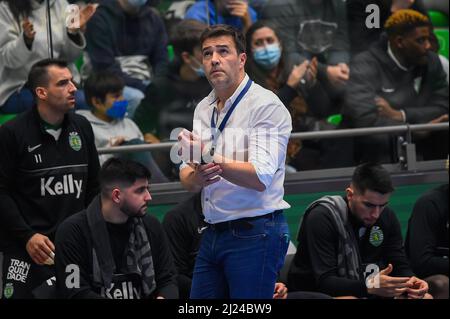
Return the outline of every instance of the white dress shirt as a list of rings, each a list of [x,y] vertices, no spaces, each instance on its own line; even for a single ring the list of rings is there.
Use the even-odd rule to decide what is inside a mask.
[[[284,192],[285,164],[287,146],[292,128],[290,114],[278,97],[272,92],[253,82],[248,91],[243,97],[232,113],[223,131],[217,138],[217,146],[215,152],[228,158],[253,164],[260,182],[266,186],[265,191],[261,192],[236,185],[221,177],[219,181],[203,188],[201,196],[203,212],[207,223],[216,223],[248,217],[260,216],[276,210],[286,209],[291,206],[283,200]],[[218,113],[216,96],[214,90],[199,103],[194,112],[194,119],[193,132],[201,137],[203,142],[210,143],[212,138],[211,119],[214,109],[217,116],[215,120],[217,128],[218,127],[233,103],[247,84],[249,78],[246,74],[245,77],[231,97],[226,101],[222,110]]]

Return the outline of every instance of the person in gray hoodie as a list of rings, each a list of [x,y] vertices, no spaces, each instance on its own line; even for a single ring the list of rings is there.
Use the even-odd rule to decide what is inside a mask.
[[[124,98],[123,93],[125,85],[123,78],[111,71],[93,72],[85,82],[85,88],[86,100],[92,110],[80,110],[76,112],[85,117],[91,124],[94,133],[96,148],[126,145],[144,144],[146,139],[133,120],[126,117],[128,106],[128,101]],[[148,167],[152,173],[152,181],[157,183],[168,181],[149,152],[139,152],[137,153],[130,153],[119,156],[129,158],[135,160]],[[115,154],[104,154],[99,156],[100,163],[103,164],[107,159],[111,158]]]
[[[0,52],[0,113],[19,113],[31,108],[34,103],[31,91],[25,87],[27,77],[32,65],[38,61],[49,57],[49,38],[47,32],[46,3],[42,0],[1,0],[0,5]],[[49,0],[52,31],[53,56],[73,63],[80,55],[86,44],[85,39],[81,31],[95,11],[96,6],[91,4],[79,11],[79,25],[68,25],[66,21],[66,10],[69,5],[66,0]],[[83,94],[78,90],[77,95],[77,107],[83,107]]]

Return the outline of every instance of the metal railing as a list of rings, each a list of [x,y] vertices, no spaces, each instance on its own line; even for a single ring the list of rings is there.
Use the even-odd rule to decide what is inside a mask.
[[[448,182],[448,174],[445,170],[445,160],[425,161],[418,162],[416,158],[415,146],[411,141],[412,132],[423,131],[440,131],[449,129],[449,123],[440,123],[438,124],[427,124],[405,125],[371,128],[345,129],[336,130],[292,133],[290,138],[306,140],[317,139],[351,137],[378,134],[405,134],[402,138],[402,152],[399,156],[398,163],[383,165],[391,174],[395,186],[428,183],[441,183]],[[353,172],[353,167],[313,170],[301,171],[294,173],[286,174],[285,183],[285,194],[292,194],[343,190]],[[152,184],[152,195],[154,204],[173,204],[181,201],[191,195],[182,187],[180,182]],[[99,154],[104,154],[138,152],[171,149],[177,142],[162,142],[164,143],[112,147],[98,149]]]
[[[404,125],[369,128],[343,129],[308,132],[297,132],[291,134],[290,139],[299,139],[306,140],[328,138],[352,137],[379,134],[406,133],[408,137],[412,132],[423,131],[428,131],[449,130],[449,123],[439,123],[437,124],[426,124]],[[134,152],[139,152],[155,150],[169,149],[178,142],[161,142],[163,143],[152,144],[121,146],[102,148],[97,149],[99,154],[125,153]]]

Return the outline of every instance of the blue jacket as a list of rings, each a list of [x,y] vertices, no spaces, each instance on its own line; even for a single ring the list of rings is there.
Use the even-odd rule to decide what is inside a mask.
[[[230,25],[237,28],[241,30],[243,29],[243,25],[241,19],[238,17],[233,16],[225,17],[216,14],[215,6],[213,1],[206,0],[208,3],[209,11],[209,24],[212,25],[221,24],[225,24]],[[185,19],[191,19],[199,21],[205,24],[208,23],[206,12],[205,2],[204,0],[197,2],[190,7],[186,13]],[[249,6],[249,12],[253,23],[257,21],[257,15],[254,9]]]

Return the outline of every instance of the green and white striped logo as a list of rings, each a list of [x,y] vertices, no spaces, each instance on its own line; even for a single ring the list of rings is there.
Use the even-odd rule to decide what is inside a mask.
[[[379,226],[373,226],[371,229],[369,238],[369,242],[374,246],[377,247],[381,245],[383,241],[384,237],[383,231],[381,230]]]

